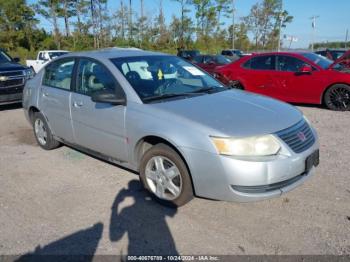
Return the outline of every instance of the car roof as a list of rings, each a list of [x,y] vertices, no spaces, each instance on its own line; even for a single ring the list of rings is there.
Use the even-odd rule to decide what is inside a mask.
[[[71,51],[63,50],[42,50],[40,51],[38,52],[69,52]]]
[[[346,51],[349,49],[345,48],[327,48],[323,49],[320,49],[315,52],[326,51]]]
[[[255,53],[251,54],[254,56],[265,55],[300,55],[307,54],[311,54],[314,52],[306,51],[287,51],[279,52],[275,51],[277,52],[265,52]]]
[[[154,56],[158,55],[165,56],[170,54],[168,54],[157,52],[146,51],[136,48],[118,48],[114,47],[112,48],[100,49],[91,51],[75,52],[65,55],[65,57],[75,56],[88,57],[99,59],[109,59],[123,57],[128,57],[147,56]]]

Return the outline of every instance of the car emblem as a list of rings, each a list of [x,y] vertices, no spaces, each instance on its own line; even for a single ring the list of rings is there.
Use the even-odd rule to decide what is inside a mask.
[[[297,135],[299,139],[303,142],[306,141],[307,137],[305,136],[304,132],[299,132]]]
[[[0,81],[7,81],[9,78],[6,76],[0,76]]]

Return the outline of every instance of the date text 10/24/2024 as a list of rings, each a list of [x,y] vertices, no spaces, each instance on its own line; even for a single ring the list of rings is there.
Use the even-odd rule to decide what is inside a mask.
[[[127,261],[218,261],[219,259],[219,257],[215,256],[199,255],[197,256],[127,256]]]

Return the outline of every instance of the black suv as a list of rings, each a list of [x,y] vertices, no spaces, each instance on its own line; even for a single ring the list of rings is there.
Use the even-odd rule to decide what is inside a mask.
[[[21,65],[18,58],[13,58],[4,51],[0,49],[0,105],[6,104],[17,103],[22,102],[22,94],[24,85],[27,79],[33,77],[33,71],[29,68]]]

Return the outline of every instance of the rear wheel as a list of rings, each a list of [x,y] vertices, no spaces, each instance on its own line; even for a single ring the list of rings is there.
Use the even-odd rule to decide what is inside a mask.
[[[33,114],[33,125],[34,133],[36,140],[40,147],[46,150],[51,150],[56,148],[59,147],[60,143],[56,140],[55,140],[47,123],[45,118],[41,113],[37,112]]]
[[[193,197],[192,183],[186,166],[184,162],[177,152],[170,147],[164,144],[157,144],[147,151],[142,158],[140,168],[140,179],[143,185],[156,199],[156,200],[165,205],[174,207],[183,205],[190,201]]]
[[[327,107],[332,110],[339,111],[346,111],[350,110],[350,86],[342,84],[336,84],[328,89],[325,94],[324,97],[324,102]]]

